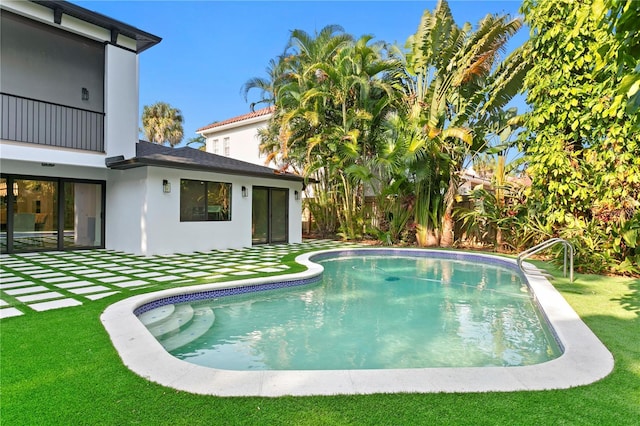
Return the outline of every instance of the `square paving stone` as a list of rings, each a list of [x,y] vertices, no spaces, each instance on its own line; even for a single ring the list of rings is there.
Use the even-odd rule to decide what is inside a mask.
[[[141,278],[148,278],[162,276],[163,274],[159,272],[145,272],[147,273],[135,274],[136,277]]]
[[[75,273],[80,270],[84,270],[87,269],[83,266],[71,264],[67,264],[67,266],[62,266],[58,267],[58,269],[63,271]]]
[[[31,281],[17,281],[19,282],[15,282],[4,284],[0,284],[0,290],[10,289],[15,288],[29,286],[33,285],[35,284]]]
[[[10,276],[4,275],[3,274],[1,278],[0,276],[0,283],[9,283],[18,281],[22,281],[25,279],[24,278],[17,276],[10,275],[12,276]]]
[[[91,274],[100,273],[101,271],[96,269],[82,268],[84,269],[80,269],[73,272],[75,274],[83,275],[87,274]]]
[[[161,276],[155,277],[150,278],[154,281],[161,282],[165,282],[178,280],[182,278],[183,277],[172,275],[165,275]]]
[[[117,272],[123,274],[132,274],[143,273],[147,271],[143,269],[139,269],[127,268],[128,269],[123,269],[115,272]]]
[[[102,273],[84,274],[80,274],[88,278],[100,278],[113,277],[114,275],[113,273],[105,272],[100,272]]]
[[[173,269],[173,267],[171,266],[156,266],[158,267],[153,267],[153,270],[165,271],[169,269]]]
[[[189,272],[193,272],[191,271],[193,270],[189,269],[180,268],[178,269],[167,270],[166,272],[174,274]]]
[[[111,276],[113,277],[100,278],[99,281],[105,283],[113,283],[125,281],[130,280],[130,278],[125,276]]]
[[[5,294],[6,293],[13,296],[18,295],[41,292],[49,290],[47,287],[41,286],[32,286],[34,287],[29,287],[17,289],[9,290],[5,291]]]
[[[23,296],[16,297],[16,299],[24,303],[53,299],[64,297],[61,293],[55,292],[48,292],[44,293],[40,293]]]
[[[66,289],[81,287],[94,285],[94,283],[87,281],[74,281],[76,282],[63,283],[59,284],[55,284],[56,287]]]
[[[128,266],[116,266],[109,268],[112,271],[121,272],[124,270],[130,270],[132,269]]]
[[[219,267],[220,266],[216,265],[201,265],[197,268],[200,269],[206,270],[215,269]]]
[[[83,303],[74,299],[68,298],[67,299],[63,299],[33,304],[27,305],[32,309],[39,311],[45,311],[49,310],[62,308],[82,305]]]
[[[68,281],[72,281],[76,280],[76,278],[72,276],[62,276],[60,277],[50,278],[42,279],[43,282],[50,283],[56,283]]]
[[[16,271],[22,272],[26,274],[33,273],[37,273],[47,271],[51,271],[49,270],[36,265],[31,265],[29,266],[12,268]]]
[[[64,274],[59,272],[47,272],[49,273],[35,274],[29,274],[32,278],[39,279],[49,278],[60,277],[64,276]]]
[[[278,268],[273,268],[273,267],[271,268],[267,268],[259,269],[255,272],[262,272],[267,273],[274,272],[278,272],[282,271]]]
[[[0,319],[8,318],[23,315],[24,313],[16,308],[10,307],[8,308],[4,308],[0,309]]]
[[[102,291],[108,290],[112,290],[109,288],[104,286],[96,285],[97,286],[84,287],[72,289],[68,291],[75,294],[83,295],[81,294],[96,293]]]
[[[207,272],[200,271],[196,272],[192,272],[186,273],[184,275],[192,278],[196,278],[205,276],[210,275],[210,272]]]
[[[147,281],[139,280],[136,280],[132,281],[128,281],[124,282],[114,283],[115,286],[123,288],[136,287],[149,284]]]
[[[85,297],[91,300],[96,300],[100,299],[116,294],[121,293],[118,291],[111,291],[111,292],[92,294],[90,294],[83,297]]]

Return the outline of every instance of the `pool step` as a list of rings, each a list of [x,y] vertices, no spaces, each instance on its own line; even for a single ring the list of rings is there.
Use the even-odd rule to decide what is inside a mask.
[[[154,337],[160,338],[166,335],[179,331],[181,327],[188,323],[194,315],[194,310],[192,306],[188,304],[182,304],[180,305],[174,305],[175,307],[174,311],[169,315],[165,317],[162,321],[157,322],[152,326],[146,326]]]
[[[175,310],[175,305],[172,304],[168,305],[164,305],[146,312],[142,313],[138,318],[147,328],[154,326],[166,320]]]
[[[529,268],[522,268],[524,272],[531,275],[538,276],[542,276],[548,279],[552,279],[555,277],[547,271],[543,269],[539,268],[535,269]]]
[[[187,327],[177,333],[167,337],[159,339],[160,343],[164,346],[167,351],[171,351],[180,347],[184,346],[200,337],[210,329],[215,320],[215,315],[212,309],[208,307],[198,307],[193,312],[193,316]]]

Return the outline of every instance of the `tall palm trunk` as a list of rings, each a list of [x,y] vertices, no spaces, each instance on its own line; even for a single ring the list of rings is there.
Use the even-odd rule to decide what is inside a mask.
[[[452,174],[449,183],[448,188],[445,194],[445,207],[444,214],[442,218],[442,234],[440,240],[440,247],[451,247],[454,242],[454,228],[453,211],[458,188],[458,181],[457,174]]]
[[[416,200],[415,211],[416,233],[416,241],[419,247],[439,246],[440,234],[438,227],[438,212],[440,208],[438,198],[434,197],[432,181],[421,180],[416,183]]]

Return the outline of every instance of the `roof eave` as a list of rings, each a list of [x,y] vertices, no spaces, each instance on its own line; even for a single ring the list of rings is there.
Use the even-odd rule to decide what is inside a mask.
[[[48,8],[54,11],[57,10],[70,16],[106,29],[113,32],[114,31],[136,41],[136,53],[140,53],[154,46],[162,41],[162,38],[117,20],[66,1],[54,0],[31,0],[31,2]]]
[[[107,167],[114,170],[126,170],[139,167],[152,166],[183,170],[200,171],[211,172],[239,176],[244,176],[257,177],[271,179],[279,179],[302,182],[305,180],[303,177],[291,174],[278,174],[274,173],[271,175],[267,173],[260,173],[248,171],[232,170],[216,167],[193,164],[191,165],[183,164],[165,160],[135,157],[127,160],[115,161],[108,163]]]
[[[227,130],[239,127],[268,121],[274,113],[270,113],[263,115],[247,119],[235,121],[230,123],[222,124],[215,123],[210,127],[206,126],[200,129],[196,130],[196,133],[202,134],[211,133]]]

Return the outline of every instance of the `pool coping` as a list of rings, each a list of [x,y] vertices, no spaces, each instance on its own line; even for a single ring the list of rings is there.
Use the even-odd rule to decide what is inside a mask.
[[[515,260],[486,254],[424,249],[374,248],[345,248],[308,252],[297,257],[295,261],[309,268],[304,272],[236,281],[176,288],[130,297],[107,307],[101,316],[101,320],[123,362],[131,371],[148,380],[178,390],[197,394],[223,396],[263,396],[267,397],[381,393],[504,392],[534,390],[563,389],[590,384],[605,377],[613,370],[614,362],[612,355],[535,265],[526,262],[524,274],[544,314],[551,325],[564,350],[560,357],[540,364],[518,367],[414,368],[410,369],[250,371],[233,371],[203,367],[180,360],[170,355],[137,318],[134,313],[136,309],[157,299],[214,290],[294,280],[307,280],[322,274],[323,268],[309,259],[327,253],[381,251],[392,252],[448,254],[455,257],[470,257],[517,266]]]

